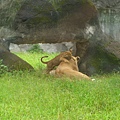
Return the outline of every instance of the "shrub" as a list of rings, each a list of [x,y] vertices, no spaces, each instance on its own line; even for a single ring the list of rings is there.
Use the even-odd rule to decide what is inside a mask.
[[[36,53],[42,53],[43,51],[38,44],[34,44],[28,51],[27,49],[27,52]]]
[[[8,71],[8,67],[4,65],[3,64],[3,60],[0,60],[0,75]]]

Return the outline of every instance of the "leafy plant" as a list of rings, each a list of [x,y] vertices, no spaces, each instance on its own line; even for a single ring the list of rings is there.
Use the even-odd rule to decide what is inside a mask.
[[[8,71],[8,67],[4,65],[3,64],[3,60],[0,60],[0,74],[2,74]]]
[[[26,50],[29,52],[34,53],[38,53],[41,52],[39,53],[43,52],[43,51],[38,44],[34,44],[29,50]]]

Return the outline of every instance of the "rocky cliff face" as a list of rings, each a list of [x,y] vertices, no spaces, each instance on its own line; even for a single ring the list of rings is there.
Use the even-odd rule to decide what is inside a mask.
[[[111,0],[91,0],[93,1],[95,5],[98,10],[98,17],[101,29],[102,29],[103,33],[104,33],[110,36],[116,41],[120,41],[120,35],[119,33],[120,29],[119,25],[120,21],[120,4],[119,0],[109,1]]]

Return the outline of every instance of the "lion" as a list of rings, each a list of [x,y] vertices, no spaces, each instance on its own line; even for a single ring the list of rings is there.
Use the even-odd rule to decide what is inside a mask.
[[[64,52],[62,52],[54,58],[50,60],[45,62],[44,60],[43,62],[43,58],[45,58],[49,56],[44,56],[41,58],[41,62],[48,65],[47,66],[46,72],[48,73],[52,70],[57,66],[60,64],[61,60],[59,59],[65,59],[63,60],[67,62],[67,60],[70,60],[72,55],[72,49],[69,50]]]
[[[72,55],[70,60],[64,60],[67,58],[61,58],[60,61],[63,62],[68,63],[71,68],[72,69],[76,71],[79,71],[78,64],[79,60],[80,62],[80,57],[78,56],[75,57],[73,56]]]
[[[50,71],[50,74],[53,75],[62,76],[66,76],[72,78],[74,77],[78,79],[79,80],[85,79],[86,80],[90,80],[92,79],[88,76],[80,72],[79,72],[77,63],[79,58],[78,56],[76,57],[72,56],[70,60],[67,60],[67,61],[61,58],[60,61],[61,61],[57,68],[55,69],[57,70],[54,70]]]

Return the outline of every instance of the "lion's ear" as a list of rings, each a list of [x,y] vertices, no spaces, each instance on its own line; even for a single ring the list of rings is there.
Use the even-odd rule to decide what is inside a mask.
[[[77,59],[78,62],[80,59],[80,57],[79,56],[76,57]]]
[[[69,50],[72,54],[73,50],[71,47]]]

